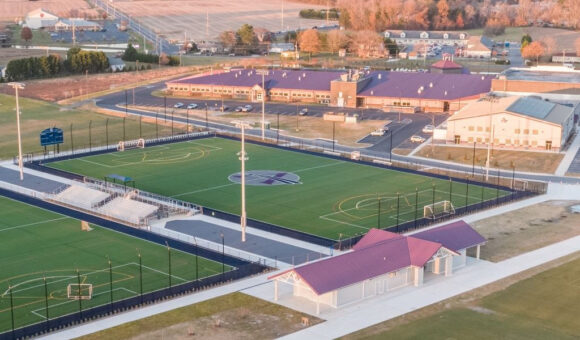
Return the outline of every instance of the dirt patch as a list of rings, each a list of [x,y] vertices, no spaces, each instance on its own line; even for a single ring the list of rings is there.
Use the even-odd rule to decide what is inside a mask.
[[[45,56],[47,51],[42,50],[28,49],[6,48],[0,48],[0,65],[7,65],[9,61],[16,59]],[[54,54],[54,52],[52,51],[49,53]]]
[[[570,212],[570,207],[579,203],[574,201],[549,201],[513,211],[472,223],[473,227],[488,240],[485,246],[481,247],[481,257],[486,260],[496,262],[558,242],[576,236],[580,234],[580,214]]]
[[[38,8],[42,8],[60,17],[79,17],[93,19],[99,18],[98,12],[96,9],[92,9],[86,0],[38,0],[34,1],[26,0],[2,0],[0,3],[0,20],[5,20],[10,21],[23,20],[27,13]]]
[[[111,73],[89,75],[87,76],[83,75],[49,79],[35,80],[26,81],[26,90],[20,92],[20,96],[44,100],[52,102],[75,97],[82,97],[92,93],[118,88],[126,85],[166,78],[175,77],[181,75],[190,74],[197,71],[197,68],[187,67],[163,67],[165,68],[135,72]],[[13,96],[13,90],[7,86],[0,86],[0,93],[5,93]]]
[[[527,270],[457,296],[437,303],[376,325],[341,338],[342,339],[360,339],[383,333],[396,327],[429,317],[450,309],[457,308],[469,308],[484,313],[487,309],[477,306],[478,302],[483,298],[496,292],[501,291],[518,282],[529,278],[535,275],[580,258],[580,252],[575,253]]]
[[[518,150],[499,150],[495,149],[490,159],[490,167],[511,170],[514,165],[517,171],[548,173],[554,173],[564,156],[563,154],[554,152],[537,152]],[[467,147],[443,146],[439,145],[434,147],[433,153],[431,147],[425,147],[418,151],[415,155],[419,157],[431,158],[458,163],[472,165],[473,163],[473,147]],[[487,148],[477,148],[475,152],[475,165],[476,169],[482,168],[485,164],[487,156]]]

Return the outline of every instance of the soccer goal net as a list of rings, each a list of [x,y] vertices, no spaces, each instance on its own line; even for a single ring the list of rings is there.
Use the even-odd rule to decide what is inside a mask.
[[[118,151],[124,151],[129,149],[144,148],[145,146],[145,140],[141,138],[141,139],[134,140],[128,141],[119,141],[117,148]]]
[[[424,213],[423,217],[428,218],[434,219],[445,215],[454,214],[455,210],[452,202],[446,200],[446,201],[435,202],[434,204],[424,205]]]
[[[92,297],[93,289],[93,285],[91,284],[69,284],[67,287],[67,295],[68,299],[75,300],[90,300]]]

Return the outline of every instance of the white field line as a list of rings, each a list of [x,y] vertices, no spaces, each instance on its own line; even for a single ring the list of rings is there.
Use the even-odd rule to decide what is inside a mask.
[[[118,167],[116,166],[112,166],[104,164],[97,162],[92,161],[82,158],[78,158],[80,161],[96,165],[103,167],[111,168]]]
[[[61,220],[69,219],[73,219],[70,217],[60,217],[62,218],[57,218],[49,220],[42,221],[25,224],[12,227],[3,229],[0,229],[0,233],[1,232],[22,228],[23,228],[36,225],[53,222]]]
[[[39,311],[46,311],[46,307],[42,308],[30,311],[37,316],[38,316],[43,319],[46,319],[46,316],[39,313]],[[49,309],[55,307],[56,307],[74,302],[79,303],[75,300],[70,300],[55,304],[49,305]],[[118,287],[120,288],[114,288],[113,291],[115,291],[122,290],[130,293],[134,295],[138,295],[138,293],[129,289],[122,287]],[[110,290],[109,290],[98,293],[91,295],[93,296],[97,296],[106,294],[110,294]],[[103,305],[105,304],[100,304]]]
[[[159,270],[143,265],[142,266],[142,267],[150,270],[161,274],[166,276],[170,275],[169,274]],[[172,274],[172,275],[170,276],[178,279],[184,282],[188,282],[189,281],[185,279],[178,276]],[[139,266],[138,265],[137,263],[132,263],[131,264]]]
[[[208,151],[219,151],[224,149],[219,147],[204,144],[202,143],[191,141],[187,141],[186,143],[199,145],[207,148],[211,150]]]

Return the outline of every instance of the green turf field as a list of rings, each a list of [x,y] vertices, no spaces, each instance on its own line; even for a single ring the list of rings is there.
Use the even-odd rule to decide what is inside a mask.
[[[397,220],[397,193],[399,193],[399,223],[415,219],[415,205],[418,217],[423,217],[423,206],[434,202],[451,199],[456,208],[466,204],[466,184],[447,181],[338,160],[251,144],[247,144],[248,159],[245,170],[271,170],[292,172],[300,177],[298,184],[262,186],[246,186],[248,217],[337,240],[365,232],[379,223],[379,197],[380,201],[380,227],[396,226]],[[134,178],[137,188],[237,214],[240,210],[240,185],[229,181],[227,177],[240,171],[240,163],[237,156],[240,146],[240,142],[219,138],[209,138],[180,143],[81,158],[48,164],[48,166],[98,178],[114,173]],[[496,190],[470,185],[467,199],[470,204],[479,202],[483,199],[496,199]],[[416,204],[416,188],[418,192],[418,199]],[[500,191],[500,196],[507,193]]]
[[[46,277],[50,318],[79,311],[79,302],[67,298],[67,288],[69,284],[83,283],[93,285],[92,299],[82,301],[82,309],[111,302],[110,277],[108,259],[111,259],[113,290],[113,299],[117,300],[138,295],[140,291],[140,269],[138,253],[141,253],[142,287],[145,292],[167,287],[169,283],[168,251],[166,247],[93,225],[93,231],[82,231],[80,221],[5,198],[0,196],[0,238],[3,242],[0,251],[0,332],[11,329],[10,289],[11,285],[16,327],[44,321],[46,316],[46,307],[44,277]],[[171,249],[171,280],[173,285],[196,279],[195,256]],[[221,274],[222,264],[198,257],[199,277]],[[232,269],[226,265],[225,270]]]

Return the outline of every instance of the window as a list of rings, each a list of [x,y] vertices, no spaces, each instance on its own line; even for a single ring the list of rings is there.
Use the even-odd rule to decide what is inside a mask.
[[[515,134],[520,134],[520,129],[518,128],[519,129],[515,129],[515,132],[514,130]]]
[[[490,141],[489,137],[486,137],[485,139],[485,143],[489,143],[489,139]]]
[[[507,138],[505,140],[505,144],[511,144],[511,139]]]
[[[514,141],[514,145],[520,145],[520,143],[519,139],[515,139]]]
[[[486,127],[485,130],[486,132],[490,132],[490,127]]]
[[[495,144],[499,144],[499,139],[498,138],[494,138],[493,143]]]
[[[534,141],[533,140],[531,144],[533,145],[531,146],[537,146],[537,141],[535,140]]]
[[[473,137],[468,137],[468,141],[469,143],[473,143],[473,139],[474,141]]]
[[[529,145],[529,141],[528,140],[524,140],[523,143],[524,147],[525,146]]]
[[[469,126],[468,129],[468,131],[474,131],[474,126]]]
[[[528,135],[529,133],[529,129],[524,129],[524,134]]]
[[[482,142],[482,138],[481,137],[477,137],[476,140],[477,143],[481,143]]]
[[[534,135],[538,135],[538,131],[539,130],[535,129],[533,130],[532,131],[533,136]]]

